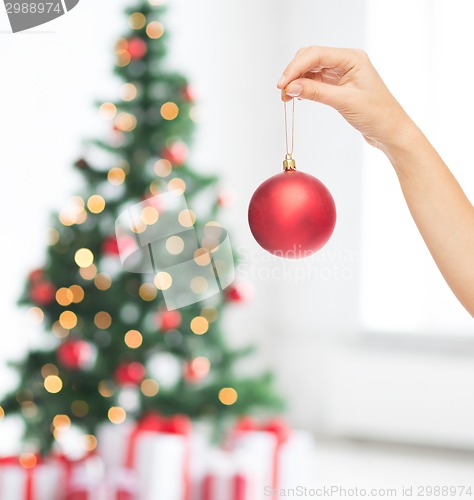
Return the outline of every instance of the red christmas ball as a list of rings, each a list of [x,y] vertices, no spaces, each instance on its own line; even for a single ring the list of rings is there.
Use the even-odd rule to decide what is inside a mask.
[[[110,236],[105,239],[102,244],[101,249],[102,253],[105,255],[118,255],[119,253],[119,249],[117,240],[115,236]]]
[[[116,382],[119,386],[130,385],[139,385],[145,377],[145,367],[141,363],[137,362],[132,362],[130,363],[123,363],[118,366],[115,371],[114,376]]]
[[[259,186],[250,201],[248,216],[251,231],[257,242],[267,251],[281,257],[290,258],[300,258],[309,256],[323,247],[333,233],[336,220],[336,210],[334,201],[329,191],[323,183],[311,175],[295,170],[288,170],[275,175],[268,179]]]
[[[73,370],[79,370],[87,367],[91,364],[94,352],[93,347],[86,341],[79,339],[66,340],[61,344],[57,351],[57,357],[60,364],[64,367]]]
[[[240,283],[238,284],[234,284],[229,286],[225,291],[225,296],[229,302],[244,302],[250,298],[253,293],[253,289],[250,283]]]
[[[30,282],[34,282],[36,283],[43,280],[44,274],[44,270],[40,268],[39,268],[31,271],[28,276]]]
[[[192,360],[186,362],[183,369],[183,377],[186,382],[191,383],[198,383],[204,380],[208,376],[210,369],[210,363],[208,359],[202,356],[199,356]]]
[[[160,330],[165,331],[172,330],[177,328],[181,325],[182,319],[180,312],[176,310],[170,311],[163,311],[159,312],[157,316],[157,320],[158,326]]]
[[[189,85],[188,85],[184,87],[182,91],[183,98],[188,102],[192,102],[196,100],[196,95],[195,91],[193,87]]]
[[[132,38],[128,40],[128,51],[132,59],[142,59],[145,55],[147,51],[147,46],[145,41],[140,38]]]
[[[52,283],[48,281],[42,281],[38,282],[33,282],[30,289],[30,297],[33,302],[38,305],[47,305],[53,302],[55,297],[56,289]]]

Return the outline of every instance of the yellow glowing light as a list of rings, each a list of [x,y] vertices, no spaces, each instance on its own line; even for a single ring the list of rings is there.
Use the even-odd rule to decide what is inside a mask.
[[[72,300],[73,303],[80,303],[84,298],[84,291],[82,287],[78,285],[73,285],[69,287],[70,292],[71,292],[73,297]]]
[[[150,206],[146,206],[148,207],[143,208],[141,215],[141,219],[144,224],[151,225],[155,224],[158,220],[159,218],[159,214],[158,210],[154,207]]]
[[[138,92],[137,88],[134,84],[130,83],[123,84],[120,90],[120,95],[122,99],[123,100],[127,102],[134,100],[136,97]]]
[[[236,390],[232,388],[228,387],[227,387],[220,389],[218,397],[221,403],[225,405],[231,405],[235,404],[238,398],[238,394]]]
[[[41,370],[41,373],[44,379],[49,376],[52,375],[58,375],[59,372],[57,367],[53,364],[48,363],[43,366]]]
[[[97,448],[97,439],[94,435],[88,434],[83,436],[84,443],[84,447],[85,451],[91,452]]]
[[[173,255],[177,255],[181,253],[183,251],[184,247],[184,242],[182,238],[178,236],[172,236],[167,239],[166,244],[166,248],[169,253]]]
[[[71,422],[70,418],[66,415],[61,414],[54,416],[53,422],[53,426],[56,428],[66,428],[70,427],[71,423]]]
[[[130,330],[125,334],[124,339],[124,341],[127,346],[132,349],[136,349],[140,347],[142,345],[143,339],[143,338],[140,332],[136,330]]]
[[[153,284],[149,283],[145,283],[140,286],[139,290],[139,294],[143,301],[151,301],[155,299],[157,295],[157,289]]]
[[[116,116],[117,110],[116,106],[113,103],[107,102],[105,103],[104,103],[100,106],[99,111],[101,118],[105,119],[106,120],[110,120],[114,118]]]
[[[156,287],[160,290],[166,290],[170,288],[172,284],[172,278],[170,274],[166,272],[159,272],[154,278],[154,282]]]
[[[167,186],[169,191],[177,191],[177,195],[184,193],[186,189],[186,185],[183,179],[179,178],[174,178],[169,181]]]
[[[52,246],[56,245],[59,241],[60,237],[59,231],[57,229],[53,228],[52,227],[49,231],[49,244]]]
[[[76,218],[76,216],[67,211],[61,211],[59,215],[59,219],[61,223],[62,224],[67,227],[68,227],[72,226],[75,222]]]
[[[100,290],[104,291],[110,288],[112,283],[112,280],[110,276],[104,273],[99,273],[95,278],[94,283],[96,287]]]
[[[218,311],[216,307],[214,306],[204,306],[201,311],[201,315],[207,319],[209,323],[211,323],[215,322],[218,318]]]
[[[27,315],[27,316],[29,320],[32,324],[38,325],[42,323],[44,319],[44,314],[42,310],[38,307],[33,307],[28,310]]]
[[[146,23],[146,19],[145,15],[140,12],[136,12],[132,14],[131,14],[129,18],[129,24],[131,28],[135,30],[139,30],[143,28],[144,27]]]
[[[122,67],[126,67],[131,61],[131,56],[127,49],[118,49],[116,53],[117,57],[117,63],[116,61],[117,66]]]
[[[44,386],[46,390],[50,393],[55,394],[60,392],[63,386],[62,380],[56,375],[50,375],[45,378],[44,382]]]
[[[120,424],[124,422],[126,418],[126,413],[124,409],[122,407],[114,406],[109,409],[108,413],[108,417],[110,421],[114,424]]]
[[[142,220],[138,220],[138,221],[133,220],[130,224],[130,230],[135,233],[138,234],[139,234],[145,231],[147,227],[147,226]]]
[[[123,169],[118,167],[113,167],[115,168],[110,169],[107,177],[109,182],[114,185],[119,185],[123,183],[125,179],[126,175]]]
[[[100,329],[106,329],[110,327],[112,323],[112,319],[111,315],[107,312],[103,311],[100,311],[95,315],[94,320],[95,325]]]
[[[87,204],[87,206],[90,212],[96,214],[100,213],[104,210],[105,206],[105,201],[103,197],[99,195],[93,195],[88,199]]]
[[[59,320],[59,322],[62,327],[68,330],[74,328],[77,324],[78,319],[75,313],[71,311],[65,311],[60,315]]]
[[[30,469],[34,468],[37,464],[37,457],[32,453],[22,453],[19,458],[19,462],[22,467],[26,469]]]
[[[71,405],[71,410],[74,416],[80,418],[84,417],[88,414],[89,410],[89,406],[87,402],[82,400],[75,400]]]
[[[117,115],[115,122],[115,125],[118,130],[125,132],[130,132],[136,128],[137,124],[137,119],[132,113],[122,112]]]
[[[192,227],[196,221],[196,216],[194,212],[186,208],[180,212],[179,213],[178,218],[178,222],[184,227]]]
[[[69,334],[69,330],[64,328],[60,325],[59,321],[57,321],[53,323],[52,328],[53,334],[57,337],[62,339],[63,338],[67,337]]]
[[[0,420],[2,420],[4,418],[5,414],[4,410],[0,405]]]
[[[78,266],[82,268],[86,268],[92,265],[92,264],[94,260],[94,256],[90,249],[84,248],[80,248],[82,249],[77,250],[75,254],[75,261]]]
[[[204,234],[214,234],[215,229],[206,229],[209,228],[214,228],[216,227],[221,228],[221,226],[219,222],[215,221],[210,221],[205,224]]]
[[[56,300],[59,304],[63,306],[67,306],[71,304],[73,301],[73,294],[71,290],[63,287],[63,288],[58,289],[56,293]]]
[[[173,120],[177,117],[179,113],[179,109],[175,102],[165,102],[161,107],[160,111],[161,115],[165,120],[169,120],[169,121]]]
[[[98,386],[98,391],[100,395],[106,398],[112,397],[113,396],[115,392],[114,387],[111,382],[105,381],[101,381]]]
[[[208,283],[207,279],[201,276],[195,276],[191,281],[190,286],[191,290],[195,293],[198,294],[202,294],[206,292],[208,288]]]
[[[151,39],[155,40],[162,37],[164,32],[165,32],[165,29],[161,23],[157,21],[152,21],[146,28],[146,33]]]
[[[155,163],[154,168],[156,174],[161,177],[166,177],[170,174],[172,170],[172,166],[171,162],[165,159],[160,159]]]
[[[79,272],[82,278],[86,280],[93,280],[95,277],[97,273],[97,269],[95,265],[93,264],[89,266],[84,268],[80,268]]]
[[[211,256],[210,252],[206,249],[202,248],[199,248],[195,251],[194,256],[194,260],[196,264],[203,267],[209,265],[211,262]]]
[[[158,394],[159,390],[159,385],[155,380],[149,379],[145,379],[141,384],[141,390],[144,395],[148,397],[152,397]]]
[[[153,195],[157,195],[160,194],[161,190],[160,187],[160,183],[157,181],[153,181],[150,185],[149,189],[151,194]]]
[[[150,5],[155,6],[159,6],[164,5],[165,1],[166,0],[148,0],[150,4]]]
[[[205,318],[201,316],[197,316],[192,319],[192,320],[190,324],[190,327],[193,332],[197,335],[201,335],[206,333],[207,332],[209,327],[209,323],[206,318]]]
[[[87,219],[88,216],[86,211],[83,209],[81,209],[78,213],[75,222],[76,224],[80,224],[84,223]]]

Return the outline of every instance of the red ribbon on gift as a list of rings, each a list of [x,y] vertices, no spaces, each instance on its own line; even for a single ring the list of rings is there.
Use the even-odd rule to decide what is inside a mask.
[[[282,419],[273,419],[263,424],[258,424],[255,420],[250,417],[243,417],[236,423],[235,432],[237,436],[247,432],[258,432],[263,431],[272,433],[276,439],[276,444],[273,458],[272,475],[272,488],[277,491],[279,482],[280,455],[282,447],[290,437],[290,430],[287,424]]]
[[[230,479],[232,487],[232,499],[224,499],[216,498],[215,493],[215,488],[216,478],[214,475],[210,474],[204,477],[202,485],[202,500],[249,500],[248,485],[248,479],[249,478],[239,473],[237,473]]]
[[[176,415],[169,417],[165,417],[156,412],[149,412],[142,417],[137,423],[129,438],[126,460],[126,466],[130,468],[134,468],[135,462],[136,450],[138,439],[142,433],[147,432],[182,435],[182,436],[189,437],[191,430],[191,420],[185,415]],[[190,496],[190,474],[189,470],[190,460],[190,453],[189,442],[187,442],[185,456],[185,460],[183,474],[185,489],[183,500],[188,500]]]
[[[64,471],[64,487],[63,491],[68,500],[81,500],[87,497],[75,496],[71,496],[71,493],[77,493],[75,492],[71,492],[71,482],[73,470],[74,467],[81,464],[85,462],[92,457],[96,455],[96,452],[93,451],[86,454],[82,457],[78,459],[71,459],[66,455],[62,453],[56,453],[49,458],[53,461],[58,462]]]
[[[37,466],[42,463],[41,457],[37,455],[31,454],[31,464],[26,460],[22,460],[21,457],[15,456],[0,457],[0,466],[10,465],[22,467],[25,471],[26,477],[25,493],[24,500],[34,500],[34,473]]]

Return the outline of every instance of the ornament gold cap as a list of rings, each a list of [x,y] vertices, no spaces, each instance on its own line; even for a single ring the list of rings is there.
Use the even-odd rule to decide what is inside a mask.
[[[291,154],[286,154],[285,159],[283,162],[283,167],[284,171],[292,171],[296,170],[296,163]]]

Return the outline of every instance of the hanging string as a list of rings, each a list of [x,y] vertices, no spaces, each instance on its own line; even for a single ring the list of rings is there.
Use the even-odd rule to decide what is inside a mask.
[[[286,150],[286,154],[291,157],[293,153],[294,147],[294,130],[295,108],[295,98],[291,99],[292,104],[291,129],[291,149],[289,146],[289,133],[288,128],[287,105],[288,103],[285,99],[284,103],[284,112],[285,130]]]

